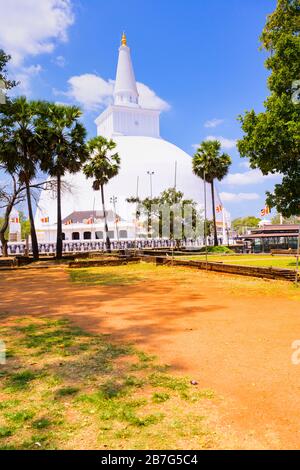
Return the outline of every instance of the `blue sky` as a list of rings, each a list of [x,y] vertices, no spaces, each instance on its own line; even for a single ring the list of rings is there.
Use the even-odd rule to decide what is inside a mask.
[[[257,215],[264,204],[265,189],[271,190],[278,178],[274,177],[263,178],[259,171],[247,169],[247,160],[240,159],[234,143],[242,134],[236,117],[247,109],[261,110],[268,91],[266,86],[267,72],[264,67],[265,54],[259,50],[259,36],[264,26],[267,14],[271,13],[276,5],[276,0],[213,0],[122,0],[9,0],[0,0],[1,19],[0,46],[12,55],[11,73],[22,81],[17,93],[25,93],[31,98],[41,98],[79,104],[84,108],[84,121],[91,136],[97,132],[93,121],[110,99],[111,82],[115,77],[118,48],[121,34],[124,29],[131,49],[136,78],[147,101],[160,106],[163,111],[161,117],[161,137],[174,143],[192,155],[194,151],[193,145],[209,137],[219,137],[233,161],[229,176],[218,188],[224,204],[232,216]]]

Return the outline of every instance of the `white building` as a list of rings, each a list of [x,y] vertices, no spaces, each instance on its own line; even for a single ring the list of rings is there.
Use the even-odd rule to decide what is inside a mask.
[[[117,144],[117,150],[121,159],[120,173],[105,186],[106,208],[111,211],[115,210],[110,200],[117,196],[116,211],[120,215],[123,239],[135,238],[135,206],[126,202],[126,198],[138,195],[140,199],[151,195],[156,196],[167,188],[174,187],[175,173],[176,167],[176,188],[184,193],[185,197],[196,201],[201,204],[203,199],[203,182],[193,174],[191,156],[173,144],[161,138],[159,120],[160,111],[155,109],[145,109],[139,105],[139,99],[129,48],[123,33],[119,54],[114,92],[114,103],[101,113],[95,122],[97,127],[97,134],[113,139]],[[104,233],[103,218],[96,217],[92,224],[79,223],[72,220],[71,213],[90,212],[91,216],[96,211],[101,209],[100,194],[92,189],[92,180],[87,179],[81,171],[74,175],[67,175],[64,179],[71,187],[71,191],[62,195],[62,218],[71,221],[63,226],[64,240],[73,240],[94,239]],[[56,237],[56,201],[49,191],[42,191],[35,219],[39,240],[43,242],[54,242]],[[117,240],[117,234],[114,217],[111,217],[107,224],[112,239]]]

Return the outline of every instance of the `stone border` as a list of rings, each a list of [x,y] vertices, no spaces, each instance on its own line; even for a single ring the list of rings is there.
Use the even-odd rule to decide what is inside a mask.
[[[295,271],[287,269],[268,267],[261,267],[237,265],[225,264],[221,262],[208,262],[207,265],[205,261],[186,261],[178,259],[171,259],[170,257],[156,256],[144,256],[141,260],[148,262],[153,262],[157,265],[165,265],[182,266],[211,271],[246,276],[271,279],[276,280],[295,281]],[[300,277],[298,274],[298,279],[300,282]]]

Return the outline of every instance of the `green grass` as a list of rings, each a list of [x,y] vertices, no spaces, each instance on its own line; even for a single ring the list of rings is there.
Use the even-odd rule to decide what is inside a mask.
[[[117,286],[121,286],[132,285],[144,279],[140,276],[132,274],[128,275],[122,274],[121,270],[122,266],[115,268],[103,267],[71,269],[70,272],[70,277],[71,281],[78,284],[89,285]]]
[[[296,270],[296,256],[270,255],[262,255],[264,254],[256,255],[251,255],[247,254],[243,255],[227,255],[208,255],[208,261],[213,262],[221,262],[225,264],[233,264],[249,266],[275,267],[290,269]],[[195,255],[193,256],[186,256],[180,259],[188,260],[201,261],[205,261],[205,255]]]
[[[75,449],[79,447],[94,449],[195,448],[213,447],[215,437],[205,420],[205,401],[214,398],[207,391],[191,386],[188,379],[171,375],[167,367],[158,363],[156,358],[136,349],[130,344],[112,342],[108,335],[92,335],[76,327],[66,320],[34,319],[23,317],[17,320],[10,320],[8,316],[7,326],[0,327],[0,337],[16,354],[8,358],[5,366],[1,366],[0,387],[0,450],[19,449]],[[3,325],[6,318],[2,315]]]

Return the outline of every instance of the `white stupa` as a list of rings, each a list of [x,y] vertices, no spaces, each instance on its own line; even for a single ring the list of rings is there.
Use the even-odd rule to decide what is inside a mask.
[[[129,238],[133,237],[134,211],[133,205],[126,202],[126,198],[137,195],[141,198],[156,196],[164,190],[173,187],[176,179],[176,188],[184,193],[185,198],[192,199],[201,204],[203,197],[203,182],[192,173],[192,157],[175,145],[161,138],[159,121],[160,111],[156,109],[147,109],[140,106],[138,93],[129,48],[123,33],[119,54],[114,92],[114,103],[103,111],[95,121],[97,128],[97,134],[113,139],[117,144],[117,150],[121,159],[121,167],[118,175],[110,181],[105,188],[106,210],[114,211],[113,205],[110,201],[113,196],[117,197],[116,212],[120,216],[123,227],[123,235]],[[69,175],[64,178],[71,186],[72,192],[63,194],[62,201],[62,216],[66,225],[63,226],[66,240],[74,239],[73,233],[78,232],[75,239],[92,238],[100,238],[102,222],[98,218],[97,227],[78,222],[74,223],[72,215],[81,212],[88,219],[88,212],[101,211],[100,192],[92,190],[92,180],[88,180],[82,172],[75,175]],[[35,220],[41,241],[55,241],[56,207],[56,202],[49,191],[43,191],[39,202]],[[117,238],[114,229],[114,217],[109,223],[110,237]],[[91,236],[87,235],[90,230]]]

